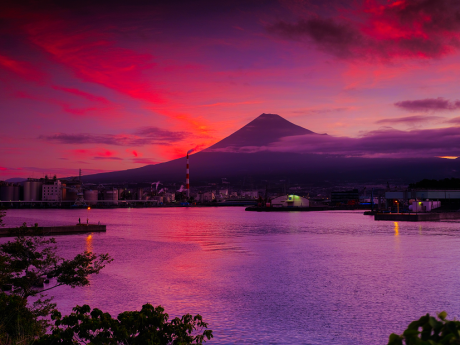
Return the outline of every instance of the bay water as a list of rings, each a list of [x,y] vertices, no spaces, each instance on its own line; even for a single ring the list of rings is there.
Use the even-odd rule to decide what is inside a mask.
[[[377,222],[360,211],[282,212],[248,212],[239,207],[174,208],[140,208],[60,210],[8,210],[4,221],[6,226],[19,226],[24,222],[44,226],[77,224],[80,217],[82,222],[107,224],[107,233],[56,236],[59,255],[69,258],[85,250],[110,254],[114,260],[97,275],[91,276],[91,285],[79,288],[60,287],[50,292],[62,313],[69,314],[75,305],[87,304],[114,315],[127,310],[139,310],[144,303],[163,306],[170,317],[180,316],[186,313],[201,314],[216,336],[209,344],[386,344],[391,332],[401,333],[410,322],[427,313],[433,314],[446,310],[449,318],[460,317],[460,222]]]

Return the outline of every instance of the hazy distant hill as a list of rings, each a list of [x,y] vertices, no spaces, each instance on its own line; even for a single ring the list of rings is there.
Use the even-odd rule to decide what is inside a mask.
[[[425,178],[459,177],[460,161],[435,158],[423,159],[390,159],[348,158],[341,156],[306,154],[291,152],[256,151],[252,153],[242,153],[241,149],[263,147],[276,142],[281,138],[309,134],[318,135],[311,131],[291,123],[278,115],[268,114],[263,114],[231,135],[205,150],[190,156],[190,175],[191,183],[208,180],[219,180],[223,177],[230,179],[242,178],[247,175],[257,179],[267,179],[288,178],[292,181],[298,181],[319,183],[324,180],[345,181],[370,181],[378,179],[399,179],[406,182],[413,182]],[[100,183],[104,182],[108,183],[162,181],[185,181],[185,158],[181,158],[156,165],[150,165],[135,169],[84,176],[83,181]]]
[[[4,181],[6,182],[13,183],[17,183],[27,181],[27,179],[25,178],[11,178]]]

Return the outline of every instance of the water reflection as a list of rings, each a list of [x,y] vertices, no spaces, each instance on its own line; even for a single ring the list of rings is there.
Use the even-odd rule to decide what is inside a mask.
[[[460,250],[460,232],[457,223],[440,222],[423,224],[423,236],[419,236],[421,223],[377,222],[359,212],[322,212],[268,213],[246,212],[241,208],[215,208],[91,209],[91,217],[107,225],[107,233],[61,236],[57,239],[60,255],[70,258],[85,250],[108,254],[115,259],[97,275],[91,276],[91,286],[73,289],[61,287],[52,292],[62,314],[68,314],[74,306],[85,303],[115,315],[126,310],[138,310],[146,302],[164,306],[171,318],[188,313],[201,314],[216,336],[209,344],[340,344],[349,345],[386,344],[390,333],[402,333],[408,322],[426,314],[446,310],[451,318],[460,317]],[[24,222],[45,225],[66,225],[86,216],[86,210],[8,210],[5,222],[8,227]],[[284,322],[278,322],[281,314]]]
[[[92,252],[93,250],[93,234],[91,233],[86,237],[85,250],[89,252]]]

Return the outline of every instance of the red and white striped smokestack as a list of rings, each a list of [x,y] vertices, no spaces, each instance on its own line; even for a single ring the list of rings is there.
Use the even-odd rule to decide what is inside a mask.
[[[195,148],[190,150],[187,153],[186,173],[186,182],[187,198],[190,198],[190,192],[189,175],[189,154],[195,151]]]
[[[189,153],[187,153],[186,166],[186,184],[187,198],[190,198],[190,192],[189,175]]]

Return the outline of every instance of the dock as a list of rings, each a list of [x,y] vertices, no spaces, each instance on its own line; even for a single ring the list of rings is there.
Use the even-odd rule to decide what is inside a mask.
[[[377,213],[373,216],[375,221],[408,221],[412,222],[433,221],[452,220],[456,219],[460,219],[460,212],[434,212],[432,213]]]
[[[266,207],[253,206],[245,208],[245,211],[268,212],[287,212],[285,211],[291,212],[304,211],[320,211],[331,210],[331,208],[329,207]]]
[[[38,235],[44,236],[59,235],[68,235],[85,233],[98,232],[106,232],[106,225],[90,224],[79,224],[72,226],[62,226],[40,227],[29,227],[26,229],[30,230],[30,234],[26,234],[31,236]],[[0,228],[0,237],[14,237],[16,232],[18,228]]]

